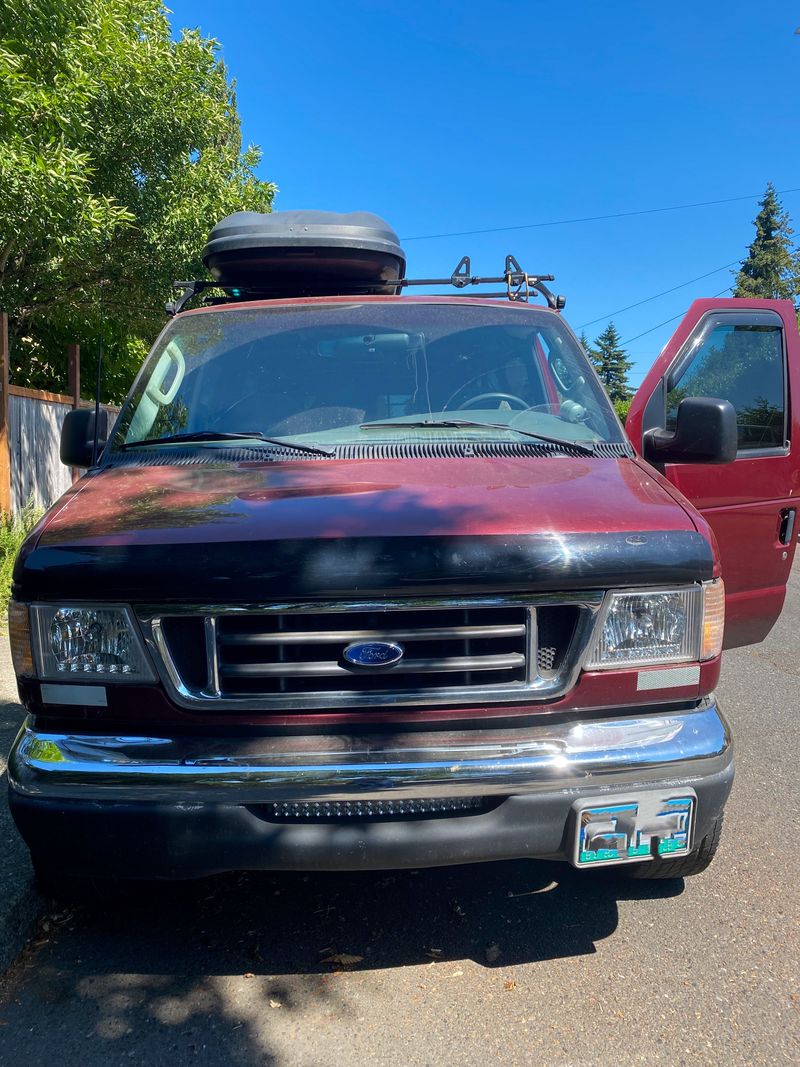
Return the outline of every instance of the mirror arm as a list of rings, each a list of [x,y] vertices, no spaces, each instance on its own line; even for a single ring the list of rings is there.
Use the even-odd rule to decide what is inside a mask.
[[[648,462],[661,466],[668,461],[662,458],[665,454],[669,455],[677,437],[677,433],[661,428],[647,430],[642,436],[642,455]]]

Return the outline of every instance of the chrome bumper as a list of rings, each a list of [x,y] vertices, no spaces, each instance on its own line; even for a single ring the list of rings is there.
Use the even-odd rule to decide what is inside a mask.
[[[9,757],[8,774],[11,791],[22,797],[59,800],[156,801],[178,804],[197,803],[251,804],[293,800],[314,801],[419,797],[496,796],[625,789],[656,782],[689,784],[725,770],[733,760],[730,733],[713,697],[690,710],[564,722],[546,722],[519,730],[437,731],[361,736],[294,736],[254,738],[115,736],[51,733],[34,730],[29,719],[22,727]]]

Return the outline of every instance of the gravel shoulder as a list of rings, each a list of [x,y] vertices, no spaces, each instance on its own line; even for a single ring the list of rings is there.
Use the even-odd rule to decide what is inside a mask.
[[[17,701],[16,685],[13,674],[7,634],[0,634],[0,974],[18,954],[43,910],[44,902],[33,887],[33,876],[27,849],[17,834],[7,806],[6,757],[23,718],[23,710]]]

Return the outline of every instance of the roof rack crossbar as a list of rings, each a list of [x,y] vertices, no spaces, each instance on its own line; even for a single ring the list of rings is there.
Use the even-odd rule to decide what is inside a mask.
[[[514,256],[508,254],[505,261],[505,271],[501,276],[484,276],[471,275],[471,265],[469,256],[463,256],[449,278],[399,279],[385,284],[399,289],[414,286],[428,286],[451,285],[458,289],[474,286],[503,284],[507,287],[504,292],[474,294],[486,298],[506,297],[511,302],[528,302],[532,291],[542,294],[550,308],[560,311],[565,306],[566,297],[555,294],[543,283],[554,280],[553,274],[530,274],[522,270]],[[237,286],[210,280],[175,281],[172,288],[183,291],[180,296],[165,305],[167,313],[172,316],[179,314],[191,299],[209,289],[219,289],[236,299],[249,294],[256,298],[267,298],[270,292],[269,288],[254,286]],[[364,282],[350,286],[354,295],[363,295]],[[322,291],[318,294],[306,288],[302,296],[330,295]],[[347,295],[348,286],[340,286],[340,295]]]

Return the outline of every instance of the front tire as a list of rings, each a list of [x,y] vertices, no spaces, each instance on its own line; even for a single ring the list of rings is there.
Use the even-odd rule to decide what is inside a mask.
[[[655,858],[649,862],[627,866],[625,872],[629,877],[637,879],[658,880],[683,878],[702,873],[710,866],[716,854],[721,836],[724,817],[721,813],[714,823],[711,830],[702,840],[699,847],[686,856],[670,859]]]

